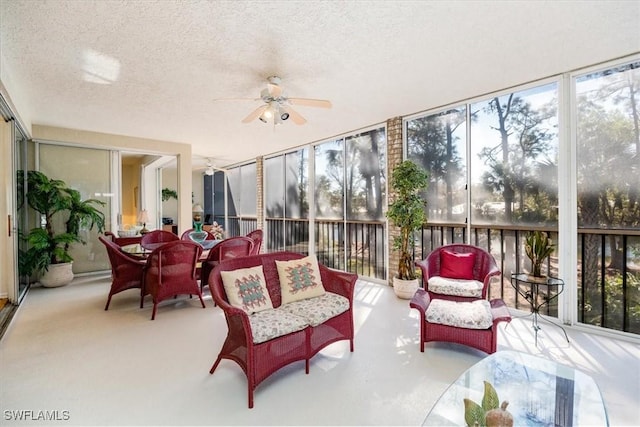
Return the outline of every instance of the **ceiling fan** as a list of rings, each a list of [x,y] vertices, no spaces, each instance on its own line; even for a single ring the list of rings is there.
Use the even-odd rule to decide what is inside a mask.
[[[260,97],[254,100],[261,100],[265,103],[257,108],[241,121],[244,123],[248,123],[256,119],[266,123],[273,119],[273,124],[282,124],[282,122],[290,118],[296,125],[301,125],[307,122],[305,118],[293,109],[291,105],[325,108],[331,108],[332,105],[330,101],[326,100],[302,98],[295,98],[286,96],[281,85],[281,79],[276,76],[271,76],[267,78],[267,87],[261,91]]]
[[[206,158],[207,162],[206,163],[205,168],[195,169],[198,170],[203,170],[203,174],[210,176],[214,175],[215,171],[227,172],[227,169],[221,168],[213,165],[213,164],[210,158]]]

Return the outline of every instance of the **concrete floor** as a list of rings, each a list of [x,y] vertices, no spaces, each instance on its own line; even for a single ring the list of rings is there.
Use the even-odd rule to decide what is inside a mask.
[[[295,363],[274,374],[256,389],[254,409],[247,409],[247,380],[237,364],[224,360],[213,376],[208,373],[226,335],[226,324],[221,310],[213,306],[210,296],[206,294],[207,309],[199,308],[197,300],[181,297],[161,304],[155,321],[150,321],[152,303],[139,310],[138,291],[130,290],[115,296],[107,313],[103,310],[110,283],[108,276],[79,278],[66,287],[51,289],[32,287],[0,343],[0,425],[409,425],[420,425],[438,398],[460,374],[487,355],[473,349],[446,343],[428,343],[424,353],[419,352],[417,311],[410,309],[406,300],[397,299],[390,287],[359,280],[356,290],[355,315],[355,353],[350,353],[347,341],[333,344],[312,359],[310,375],[305,375],[303,362]],[[543,323],[536,347],[529,318],[514,320],[508,328],[501,326],[497,349],[522,351],[576,368],[595,378],[603,395],[611,426],[640,424],[640,344],[567,328],[571,343],[567,343],[559,329]],[[58,421],[16,421],[18,415],[36,418],[45,410]]]

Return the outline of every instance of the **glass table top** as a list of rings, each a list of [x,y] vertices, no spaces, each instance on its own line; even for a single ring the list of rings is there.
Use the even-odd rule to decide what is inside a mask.
[[[484,393],[484,381],[491,383],[497,392],[499,402],[508,401],[507,411],[514,417],[514,426],[578,426],[589,425],[608,426],[608,420],[604,403],[597,384],[591,377],[573,368],[528,354],[511,351],[498,351],[474,365],[461,375],[440,397],[423,422],[424,426],[466,426],[464,398],[470,399],[481,406]]]
[[[121,247],[121,250],[130,254],[139,255],[144,255],[148,256],[154,249],[164,244],[165,243],[155,243],[153,244],[148,244],[147,249],[144,248],[139,244],[126,245]],[[223,240],[207,240],[198,243],[203,247],[203,254],[201,257],[205,255],[209,250],[222,241]]]

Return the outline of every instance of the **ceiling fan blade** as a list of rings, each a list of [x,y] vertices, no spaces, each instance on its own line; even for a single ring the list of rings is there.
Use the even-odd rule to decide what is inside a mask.
[[[314,99],[300,98],[288,98],[288,100],[291,104],[296,105],[315,107],[326,108],[331,108],[332,106],[331,102],[327,100]]]
[[[281,108],[288,113],[291,119],[294,123],[298,125],[302,125],[306,123],[308,121],[307,120],[294,110],[286,105],[282,105]]]
[[[266,104],[259,107],[242,120],[242,123],[248,123],[254,120],[258,117],[267,109],[268,105],[267,106]]]

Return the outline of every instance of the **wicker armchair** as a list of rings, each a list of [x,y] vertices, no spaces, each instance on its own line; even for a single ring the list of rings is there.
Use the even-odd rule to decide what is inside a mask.
[[[171,232],[163,230],[154,230],[148,233],[147,233],[142,236],[140,244],[144,249],[153,250],[157,248],[158,244],[180,240],[180,238],[175,234]]]
[[[151,321],[155,319],[158,304],[164,300],[182,294],[197,295],[204,309],[205,305],[196,278],[196,265],[202,252],[202,247],[194,242],[179,240],[163,244],[152,252],[147,259],[144,275],[144,284],[139,308],[143,308],[144,299],[145,295],[151,295],[154,303]]]
[[[410,302],[410,307],[418,310],[420,314],[420,351],[424,353],[424,343],[434,341],[451,342],[473,347],[487,353],[495,353],[497,346],[498,323],[505,321],[509,322],[511,317],[503,299],[492,299],[488,304],[489,315],[488,319],[489,327],[481,329],[476,329],[433,322],[428,320],[428,311],[432,301],[438,299],[464,304],[468,304],[480,300],[486,300],[491,279],[501,274],[493,256],[483,249],[472,245],[454,244],[440,247],[431,252],[425,260],[416,263],[422,271],[424,289],[418,289],[416,293]],[[443,266],[442,259],[451,253],[458,254],[473,254],[474,260],[470,280],[476,281],[476,295],[470,297],[466,292],[457,292],[455,288],[459,284],[462,289],[463,281],[455,280],[449,281],[454,293],[442,293],[441,289],[436,289],[435,285],[430,288],[430,278],[433,285],[440,276]],[[465,312],[461,311],[463,317]]]
[[[244,236],[239,236],[226,239],[219,243],[211,249],[205,261],[202,262],[201,271],[200,289],[202,290],[208,283],[209,276],[214,267],[220,263],[223,260],[234,258],[243,257],[250,255],[253,248],[253,240]]]
[[[126,237],[118,237],[113,233],[109,231],[105,231],[104,234],[106,237],[110,238],[112,242],[119,246],[124,246],[129,245],[140,244],[142,236]]]
[[[262,247],[263,237],[263,232],[260,228],[256,230],[252,231],[245,236],[248,237],[253,240],[254,245],[252,251],[251,250],[251,255],[256,255],[260,253],[261,245]]]
[[[105,307],[105,311],[108,310],[112,296],[125,290],[138,288],[142,289],[143,271],[146,264],[145,261],[123,252],[118,245],[110,240],[99,235],[99,240],[104,244],[111,264],[112,280],[111,286]]]

